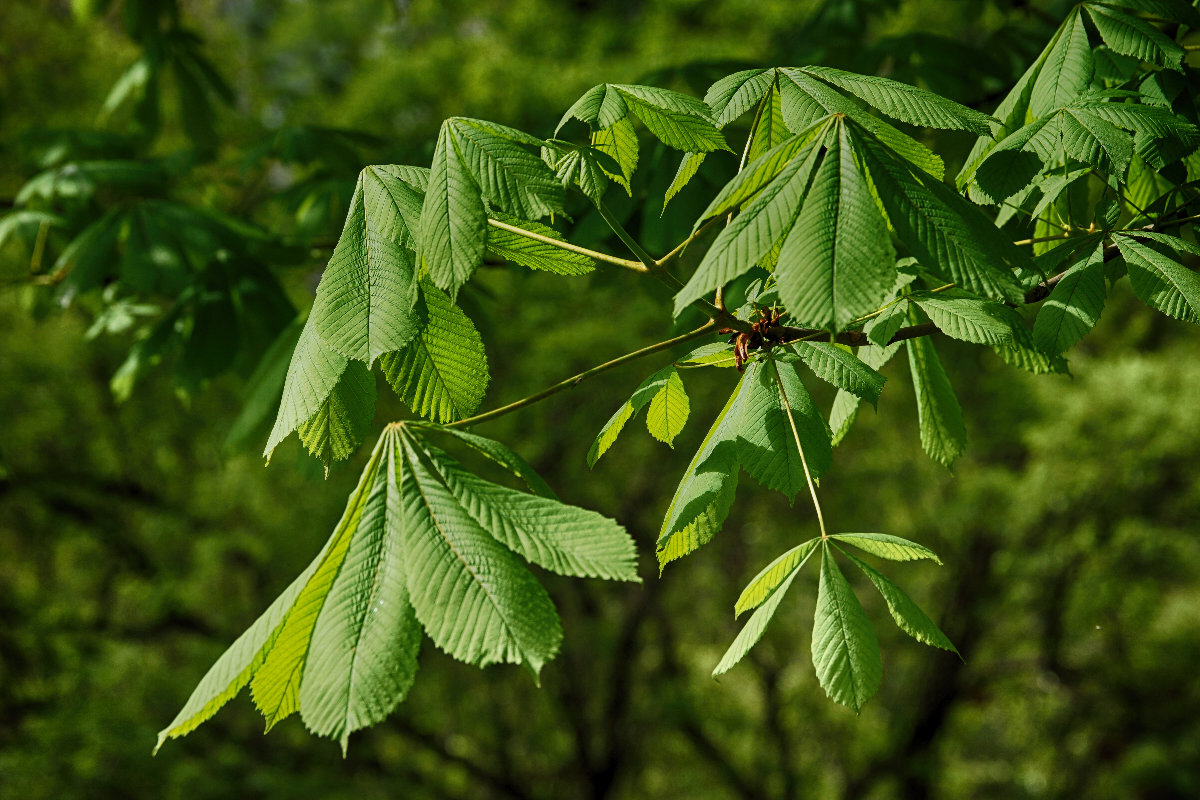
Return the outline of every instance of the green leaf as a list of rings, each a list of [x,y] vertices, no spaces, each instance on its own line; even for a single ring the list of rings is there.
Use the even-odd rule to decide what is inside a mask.
[[[425,456],[406,441],[401,456],[404,466],[398,495],[403,506],[408,590],[415,612],[426,632],[438,647],[460,661],[479,666],[500,662],[526,664],[536,677],[542,665],[557,653],[563,633],[552,601],[530,572],[522,566],[515,555],[478,524],[440,478]]]
[[[615,160],[620,167],[620,173],[613,172],[602,164],[601,168],[606,175],[625,188],[628,194],[632,197],[630,181],[638,163],[639,155],[639,146],[636,131],[627,117],[622,117],[609,126],[593,132],[591,138],[592,146],[601,152]]]
[[[679,373],[672,364],[669,369],[667,380],[650,401],[646,420],[648,430],[653,437],[671,446],[675,437],[681,432],[687,420],[690,410],[689,399]]]
[[[709,108],[718,127],[723,128],[757,106],[771,89],[775,82],[775,69],[758,68],[739,72],[721,79],[712,84],[706,93],[704,101]]]
[[[1063,24],[1049,53],[1033,84],[1029,100],[1029,111],[1034,119],[1045,116],[1052,110],[1067,105],[1083,94],[1091,83],[1093,72],[1092,51],[1080,10],[1075,9]]]
[[[330,585],[314,625],[297,697],[303,722],[314,734],[340,739],[344,755],[350,733],[384,720],[405,697],[415,678],[422,631],[408,598],[401,512],[395,490],[398,437],[390,428],[382,437],[383,455],[341,565]]]
[[[807,66],[803,71],[855,95],[890,117],[915,126],[970,131],[980,135],[989,135],[991,117],[918,87],[879,77],[862,75],[825,67]]]
[[[794,342],[790,346],[819,378],[838,388],[849,392],[876,405],[887,379],[846,349],[833,344],[821,342]]]
[[[1124,235],[1117,235],[1113,238],[1125,259],[1134,293],[1144,302],[1165,314],[1179,320],[1200,323],[1200,276],[1165,255]]]
[[[837,125],[837,136],[827,138],[827,152],[818,168],[797,219],[782,248],[776,273],[779,294],[793,319],[804,325],[835,331],[843,330],[860,316],[877,308],[887,295],[895,280],[895,253],[884,221],[857,166],[846,126]]]
[[[1023,292],[1008,268],[1027,265],[1027,258],[979,209],[946,186],[920,171],[914,172],[870,135],[855,136],[855,145],[878,191],[880,199],[899,238],[923,267],[948,282],[980,294],[1016,302],[1023,299]]]
[[[965,448],[966,431],[961,408],[935,349],[926,336],[906,341],[917,404],[922,445],[929,456],[948,468]]]
[[[353,359],[371,364],[384,352],[403,348],[419,330],[420,317],[416,308],[417,284],[412,256],[400,243],[408,228],[388,184],[399,183],[396,179],[369,166],[360,173],[343,230],[319,285],[310,318],[317,334],[325,346]]]
[[[656,545],[656,551],[661,571],[666,564],[691,552],[710,541],[720,529],[732,505],[737,485],[739,467],[735,444],[743,408],[746,404],[752,382],[744,374],[706,435],[684,474],[668,508]]]
[[[1088,13],[1104,41],[1115,52],[1160,66],[1182,71],[1184,52],[1182,47],[1145,20],[1131,16],[1110,7],[1094,4],[1086,4]]]
[[[612,85],[625,102],[629,111],[646,125],[652,134],[669,147],[682,151],[709,152],[717,150],[730,150],[712,117],[709,107],[701,100],[676,92],[655,87],[638,85]]]
[[[461,162],[471,174],[483,197],[492,205],[525,219],[537,219],[563,210],[564,188],[544,162],[524,148],[541,146],[544,142],[518,130],[487,121],[457,117],[447,121]]]
[[[728,671],[740,661],[745,655],[762,637],[779,604],[789,588],[799,570],[798,565],[774,590],[769,597],[755,610],[711,674],[716,677]]]
[[[559,574],[615,580],[638,581],[635,543],[622,527],[612,520],[592,511],[567,505],[555,499],[531,495],[491,483],[472,474],[444,453],[422,441],[420,446],[449,491],[477,524],[506,547],[530,561]]]
[[[754,124],[750,133],[750,142],[747,154],[747,163],[751,163],[789,138],[791,134],[783,120],[781,97],[777,86],[772,85],[769,93],[762,101]]]
[[[852,589],[835,562],[828,546],[823,546],[820,577],[812,640],[812,659],[819,682],[831,699],[858,712],[878,690],[882,675],[882,663],[876,636]]]
[[[557,500],[556,494],[525,459],[501,442],[464,431],[458,428],[445,427],[423,422],[408,422],[407,427],[436,431],[451,436],[475,450],[522,480],[530,491],[540,496]]]
[[[378,492],[380,465],[390,446],[391,435],[385,435],[380,439],[340,520],[322,554],[310,569],[311,575],[297,594],[290,610],[282,621],[260,666],[255,670],[251,683],[253,700],[265,718],[268,730],[280,721],[299,709],[301,681],[310,650],[313,632],[333,584],[340,571],[352,540],[359,529],[364,517],[376,521],[386,505],[386,490]],[[386,466],[382,477],[386,485]]]
[[[419,336],[403,350],[383,355],[380,362],[382,372],[399,397],[418,415],[437,422],[450,422],[470,416],[478,407],[485,393],[489,379],[488,364],[481,337],[471,320],[444,294],[428,283],[422,283],[421,287],[427,310],[428,319]]]
[[[668,385],[671,375],[676,374],[673,364],[668,366],[652,374],[636,387],[630,398],[618,409],[602,428],[590,447],[587,456],[588,466],[592,467],[615,442],[627,422],[639,411],[647,405]]]
[[[500,257],[529,268],[566,276],[585,275],[595,269],[595,263],[590,257],[490,224],[487,233],[487,250]],[[496,213],[497,220],[502,223],[556,241],[565,241],[561,233],[546,225]]]
[[[879,346],[886,346],[897,332],[908,320],[908,302],[901,301],[893,304],[866,323],[863,330],[869,340]]]
[[[327,469],[332,462],[348,459],[363,441],[374,417],[376,394],[375,377],[366,365],[358,361],[348,361],[343,373],[315,414],[297,427],[299,439],[310,454],[323,462]]]
[[[604,170],[595,158],[590,157],[589,149],[580,148],[567,151],[555,164],[555,177],[565,185],[574,185],[594,203],[599,203],[607,186],[607,177]]]
[[[686,152],[682,157],[675,175],[664,196],[663,213],[672,198],[688,184],[698,171],[706,157],[706,153]]]
[[[298,428],[322,415],[326,431],[330,435],[328,456],[345,459],[347,446],[351,451],[358,446],[354,440],[370,422],[374,411],[374,387],[370,372],[362,362],[353,362],[323,345],[310,318],[304,327],[289,364],[278,415],[264,452],[268,460],[280,442]],[[315,422],[308,426],[309,437],[314,445],[308,449],[315,455],[322,451],[319,440],[320,425]],[[340,431],[334,448],[332,435],[334,430]],[[330,407],[337,404],[336,412]],[[334,400],[335,389],[339,397]]]
[[[699,346],[675,362],[677,366],[690,367],[702,366],[725,367],[736,367],[736,359],[732,346],[725,342],[718,342]]]
[[[938,627],[899,587],[873,568],[851,554],[844,553],[861,570],[876,587],[884,599],[893,618],[900,629],[907,633],[919,642],[959,654],[957,650],[949,639]]]
[[[743,469],[761,484],[784,494],[791,501],[807,484],[805,465],[814,480],[824,473],[832,462],[831,432],[792,365],[769,358],[747,366],[743,383],[747,385],[747,392],[737,424],[736,452]]]
[[[487,217],[480,187],[470,172],[455,142],[452,127],[449,121],[443,123],[433,157],[428,186],[422,208],[419,241],[420,262],[436,285],[453,294],[469,279],[483,259],[487,229]]]
[[[687,284],[676,294],[674,312],[677,316],[692,303],[749,270],[792,228],[807,189],[810,177],[816,164],[819,147],[813,146],[794,157],[717,237]]]
[[[806,562],[820,542],[820,538],[814,538],[783,553],[764,568],[744,588],[735,605],[735,616],[739,616],[746,611],[758,607],[771,596],[780,584],[791,577]]]
[[[994,345],[1012,345],[1015,341],[1014,328],[1021,325],[1021,320],[1011,309],[999,303],[959,294],[942,293],[924,296],[916,295],[913,299],[939,329],[953,338],[974,343]]]
[[[1103,244],[1097,244],[1093,250],[1082,250],[1054,287],[1038,313],[1033,330],[1034,342],[1038,349],[1055,354],[1062,353],[1076,343],[1097,324],[1105,303],[1106,293]]]
[[[878,533],[842,533],[830,535],[830,538],[850,544],[868,553],[890,560],[903,562],[924,559],[932,560],[941,566],[942,562],[934,552],[919,544],[893,535]]]
[[[1060,113],[1062,145],[1067,156],[1095,167],[1104,173],[1119,177],[1123,176],[1128,168],[1133,155],[1134,147],[1132,138],[1102,117],[1086,110],[1069,108]]]

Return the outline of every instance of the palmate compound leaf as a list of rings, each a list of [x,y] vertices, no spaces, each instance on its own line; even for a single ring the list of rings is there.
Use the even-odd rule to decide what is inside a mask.
[[[356,450],[373,418],[376,397],[374,377],[364,363],[350,360],[325,346],[316,332],[311,316],[306,323],[291,358],[286,377],[278,415],[264,452],[268,460],[279,443],[298,428],[302,441],[311,454],[325,461],[345,459]]]
[[[384,167],[368,167],[360,173],[343,230],[318,287],[310,318],[324,345],[348,358],[371,364],[384,352],[403,348],[416,334],[420,325],[415,268],[412,254],[401,242],[411,240],[407,219],[412,217],[412,203],[420,193]]]
[[[1038,349],[1050,353],[1062,353],[1076,343],[1097,324],[1106,299],[1103,244],[1099,243],[1093,249],[1083,248],[1078,252],[1039,310],[1033,330],[1034,342]]]
[[[823,543],[820,577],[811,648],[813,662],[819,682],[831,699],[858,712],[878,690],[882,675],[882,665],[878,642],[872,627],[851,587],[836,564],[829,546]]]
[[[423,282],[421,288],[427,311],[427,320],[419,335],[403,350],[386,354],[381,358],[380,365],[385,378],[404,402],[416,413],[435,422],[450,422],[467,417],[478,407],[486,390],[489,378],[488,364],[481,337],[471,320],[443,293],[431,284]]]
[[[535,672],[556,650],[562,634],[550,599],[508,548],[560,573],[637,581],[634,543],[619,525],[593,512],[497,486],[472,475],[421,438],[432,426],[424,424],[411,428],[393,424],[384,431],[333,534],[314,561],[212,667],[172,723],[160,733],[158,744],[192,731],[248,684],[270,727],[296,710],[313,733],[340,739],[344,750],[350,733],[385,718],[404,697],[413,680],[422,626],[449,654],[475,665],[507,660],[526,664]],[[499,442],[440,428],[517,472],[533,474],[523,460]]]
[[[925,613],[898,586],[861,560],[841,549],[837,548],[845,555],[860,569],[877,588],[887,604],[890,613],[898,626],[915,639],[925,644],[958,653],[951,641]]]
[[[1178,262],[1178,258],[1172,258],[1126,235],[1115,235],[1113,239],[1125,260],[1134,293],[1145,303],[1167,315],[1180,320],[1200,323],[1200,276]]]
[[[918,417],[922,446],[930,457],[947,467],[951,466],[965,448],[966,432],[961,407],[933,345],[926,336],[906,341],[918,410]]]
[[[564,187],[542,159],[532,154],[528,148],[540,148],[544,142],[520,131],[487,121],[456,117],[443,122],[434,154],[422,211],[419,244],[420,261],[435,284],[453,296],[482,262],[488,225],[485,201],[495,207],[524,219],[537,219],[562,210]]]

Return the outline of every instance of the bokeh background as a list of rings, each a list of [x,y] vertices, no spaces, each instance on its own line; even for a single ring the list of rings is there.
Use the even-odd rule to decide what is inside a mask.
[[[137,338],[138,325],[94,325],[101,301],[80,296],[64,308],[54,290],[18,280],[31,255],[13,243],[0,249],[5,285],[0,295],[0,796],[15,798],[802,798],[1188,798],[1200,796],[1200,474],[1200,331],[1153,314],[1117,289],[1097,330],[1072,353],[1072,377],[1025,375],[994,358],[938,341],[966,411],[971,446],[951,475],[922,455],[906,364],[896,360],[877,413],[864,411],[820,488],[836,527],[886,531],[930,545],[946,565],[896,565],[894,575],[956,642],[964,658],[916,645],[894,628],[873,590],[860,593],[882,639],[885,684],[859,717],[823,697],[808,658],[815,573],[799,579],[760,646],[718,683],[708,674],[738,629],[731,610],[740,588],[766,561],[816,530],[810,509],[742,482],[733,515],[715,542],[656,577],[652,544],[677,480],[731,385],[728,370],[688,370],[694,417],[672,451],[633,425],[593,471],[583,461],[590,438],[656,362],[640,362],[480,429],[525,454],[565,499],[619,518],[639,542],[645,584],[634,587],[543,576],[564,618],[565,648],[537,686],[517,667],[465,668],[425,644],[415,688],[389,721],[352,738],[348,759],[290,718],[264,738],[259,717],[244,694],[192,735],[150,756],[155,739],[212,661],[313,556],[336,522],[365,454],[323,476],[292,439],[263,467],[263,414],[248,413],[254,365],[183,381],[171,356],[115,396],[109,385]],[[989,111],[1051,35],[1067,4],[963,0],[654,0],[465,2],[461,0],[183,0],[180,14],[231,89],[229,102],[212,103],[209,141],[184,125],[178,92],[162,86],[159,127],[151,136],[126,114],[100,114],[112,85],[144,51],[129,34],[120,3],[14,0],[0,4],[0,201],[8,206],[51,142],[117,135],[132,155],[190,154],[179,193],[308,244],[313,250],[277,275],[294,307],[306,308],[322,266],[321,242],[336,238],[357,169],[370,162],[426,163],[443,116],[482,116],[545,136],[580,92],[599,82],[650,82],[702,95],[710,80],[745,65],[819,63],[911,81]],[[486,268],[464,297],[485,337],[494,377],[485,406],[496,405],[672,332],[667,295],[627,274],[565,278]],[[668,250],[721,175],[688,188],[665,217],[658,210],[676,158],[646,143],[633,202],[610,190],[614,206],[653,252]],[[949,134],[934,142],[954,169],[970,138]],[[593,219],[576,218],[578,240],[608,247]],[[381,399],[376,425],[405,412]],[[153,320],[170,298],[130,311]]]

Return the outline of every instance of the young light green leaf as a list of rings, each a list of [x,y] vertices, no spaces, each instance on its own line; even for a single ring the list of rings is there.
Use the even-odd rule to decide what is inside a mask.
[[[681,159],[675,175],[664,196],[663,208],[664,212],[671,199],[688,184],[698,171],[707,154],[694,152],[685,152]]]
[[[930,457],[948,468],[965,448],[966,431],[961,408],[949,380],[932,344],[926,336],[906,341],[917,404],[922,446]]]
[[[1200,276],[1163,254],[1124,235],[1118,235],[1113,238],[1125,259],[1134,293],[1144,302],[1171,317],[1185,321],[1200,323]]]
[[[828,546],[823,546],[819,586],[812,639],[812,659],[819,682],[831,699],[858,712],[878,690],[882,675],[882,664],[876,636],[856,596],[835,562]]]
[[[440,478],[425,456],[405,441],[401,457],[403,465],[399,496],[403,505],[408,591],[418,619],[435,644],[454,658],[480,667],[492,663],[523,663],[537,676],[542,665],[557,653],[562,637],[561,625],[550,597],[529,571],[522,566],[515,555],[476,522]]]
[[[661,571],[666,564],[691,552],[710,541],[720,529],[732,505],[736,489],[739,469],[735,444],[743,408],[746,404],[751,383],[744,374],[711,427],[685,472],[668,508],[656,545],[656,551]]]
[[[667,385],[671,375],[676,373],[673,365],[669,365],[647,377],[634,391],[631,396],[604,425],[593,442],[587,454],[588,467],[593,467],[600,457],[613,445],[629,419],[654,399]]]
[[[348,359],[323,345],[311,321],[305,324],[291,358],[286,377],[279,411],[263,455],[268,459],[279,443],[303,423],[314,417],[325,403],[348,367]]]
[[[667,380],[650,401],[646,420],[648,430],[653,437],[671,446],[675,437],[682,431],[690,412],[689,399],[679,373],[672,364],[669,368]]]
[[[703,366],[724,367],[736,367],[736,359],[732,346],[725,342],[718,342],[699,346],[675,362],[676,366],[689,367]]]
[[[991,117],[923,89],[881,77],[861,75],[825,67],[803,67],[805,72],[853,94],[890,117],[919,127],[964,130],[983,135],[989,134]]]
[[[620,167],[619,174],[600,164],[601,168],[607,176],[622,186],[632,197],[630,181],[639,161],[639,146],[636,132],[628,117],[622,117],[609,126],[593,132],[591,138],[592,146],[615,160]]]
[[[736,453],[743,469],[761,484],[784,494],[791,501],[807,484],[805,464],[814,480],[824,473],[832,462],[831,432],[792,364],[770,358],[747,365],[743,382],[748,388],[737,425]]]
[[[771,89],[775,81],[775,69],[758,68],[739,72],[721,79],[712,84],[706,93],[704,101],[709,108],[718,127],[723,128],[759,104]]]
[[[893,535],[878,533],[842,533],[830,535],[830,538],[845,542],[873,555],[895,561],[910,561],[924,559],[930,559],[941,566],[942,562],[934,552],[919,544]]]
[[[444,294],[429,283],[422,283],[422,292],[426,305],[428,318],[418,337],[401,351],[384,355],[380,362],[382,372],[397,394],[416,414],[436,422],[450,422],[467,417],[476,410],[484,395],[489,379],[488,364],[481,337],[471,320]]]
[[[767,600],[781,583],[797,571],[806,562],[820,542],[820,538],[814,538],[783,553],[764,568],[744,588],[735,605],[735,616],[739,616],[746,611],[757,607]]]
[[[537,219],[563,210],[564,188],[546,164],[525,148],[542,146],[542,141],[518,130],[487,121],[457,117],[446,121],[451,129],[454,143],[464,165],[480,188],[483,197],[492,205],[525,219]]]
[[[957,650],[949,639],[938,627],[899,587],[873,568],[851,554],[843,553],[870,579],[883,597],[893,618],[898,626],[915,639],[925,644],[947,650],[958,654]]]
[[[669,147],[683,151],[706,152],[729,149],[722,134],[711,116],[710,108],[701,100],[676,92],[651,86],[633,85],[612,85],[625,102],[630,112],[645,124],[652,134]]]
[[[895,334],[908,320],[908,303],[904,301],[894,303],[882,312],[868,321],[863,330],[869,340],[875,344],[882,347],[887,345]]]
[[[1042,305],[1036,318],[1033,332],[1034,342],[1038,349],[1055,354],[1062,353],[1076,343],[1097,324],[1105,303],[1106,291],[1104,268],[1103,245],[1098,243],[1093,250],[1082,249]]]
[[[876,405],[887,379],[846,349],[833,344],[822,342],[795,342],[790,346],[819,378],[838,388],[849,392]]]
[[[712,673],[714,678],[727,672],[740,661],[745,655],[761,638],[784,596],[787,592],[799,570],[798,565],[778,585],[767,599],[754,612],[738,634]]]
[[[843,330],[860,316],[877,308],[896,280],[895,253],[884,221],[856,164],[847,128],[839,123],[836,136],[826,137],[827,151],[814,177],[797,219],[782,248],[775,273],[780,296],[793,319],[807,326],[835,331]]]

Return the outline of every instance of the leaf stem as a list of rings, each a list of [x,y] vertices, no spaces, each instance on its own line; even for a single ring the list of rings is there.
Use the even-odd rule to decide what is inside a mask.
[[[780,396],[781,404],[788,418],[800,456],[808,488],[813,501],[819,525],[821,539],[825,541],[829,539],[824,522],[822,510],[816,493],[815,486],[805,455],[783,383],[778,373],[778,364],[775,364],[774,376]]]
[[[491,226],[561,249],[587,256],[593,259],[611,264],[635,271],[644,272],[649,271],[642,263],[610,255],[579,246],[566,241],[556,239],[493,219],[487,220]]]
[[[538,402],[562,391],[576,386],[585,379],[643,357],[665,350],[682,343],[715,332],[717,325],[716,321],[710,320],[700,327],[690,332],[637,350],[598,365],[548,387],[536,393],[493,410],[451,423],[443,427],[463,427],[477,424],[494,419]]]
[[[602,201],[596,203],[596,208],[610,228],[622,241],[644,266],[645,271],[654,272],[658,271],[659,265],[633,238],[613,215]]]

